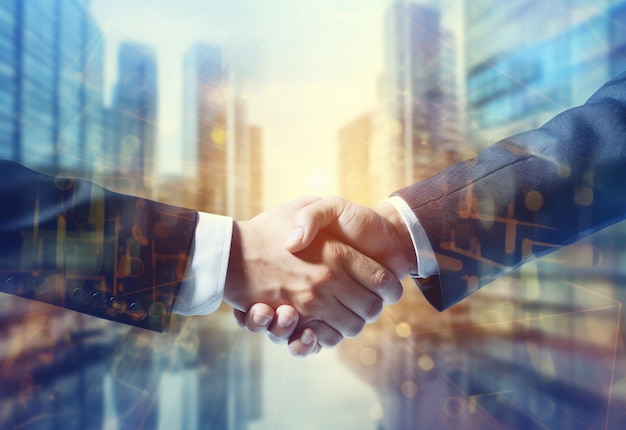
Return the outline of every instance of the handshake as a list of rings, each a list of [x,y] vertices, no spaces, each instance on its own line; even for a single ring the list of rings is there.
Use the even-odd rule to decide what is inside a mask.
[[[417,260],[413,243],[406,225],[393,205],[384,201],[371,208],[358,205],[336,197],[322,199],[315,197],[303,197],[267,211],[248,221],[234,223],[230,256],[224,291],[224,301],[233,307],[238,323],[253,332],[268,331],[268,336],[275,342],[288,342],[289,351],[296,356],[304,356],[317,353],[323,347],[334,347],[345,337],[354,337],[362,331],[366,323],[374,322],[382,312],[383,305],[396,303],[402,295],[402,286],[399,280],[417,270]]]

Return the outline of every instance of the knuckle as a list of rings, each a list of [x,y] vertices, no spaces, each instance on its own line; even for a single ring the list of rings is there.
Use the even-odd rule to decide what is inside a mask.
[[[336,278],[336,276],[332,269],[326,266],[324,266],[319,268],[319,269],[314,276],[311,283],[314,287],[318,287],[323,285],[327,285],[333,282]],[[318,293],[314,288],[315,293]]]
[[[374,292],[380,296],[384,295],[388,278],[388,274],[383,270],[376,270],[373,275],[374,276],[373,281],[373,288]]]
[[[343,335],[322,321],[316,320],[311,323],[307,325],[317,333],[318,339],[318,343],[321,347],[326,348],[331,348],[335,346],[340,343],[343,339]]]
[[[339,243],[334,241],[330,242],[326,241],[326,249],[329,256],[332,260],[330,261],[339,260],[343,260],[345,257],[345,248],[339,245]]]
[[[326,284],[332,282],[335,278],[335,274],[333,270],[329,267],[325,266],[323,268],[318,275],[320,280],[320,284]]]
[[[352,323],[347,329],[343,335],[347,337],[354,337],[361,333],[365,326],[365,321],[358,319],[358,320]]]
[[[399,287],[399,282],[386,270],[379,270],[375,273],[374,286],[374,292],[385,301],[393,302],[397,302],[399,300],[399,296],[398,289],[401,295],[401,287]]]
[[[372,300],[369,306],[366,310],[366,317],[368,321],[372,321],[377,319],[380,315],[383,309],[383,303],[381,299],[377,298]]]

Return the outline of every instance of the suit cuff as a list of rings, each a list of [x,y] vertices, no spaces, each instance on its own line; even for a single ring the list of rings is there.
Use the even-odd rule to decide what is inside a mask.
[[[399,213],[406,225],[412,240],[417,260],[418,273],[414,273],[410,274],[411,277],[424,279],[439,273],[438,263],[434,257],[434,252],[425,231],[414,212],[410,208],[408,204],[399,196],[392,196],[384,200],[384,201],[392,205]]]
[[[200,212],[195,233],[193,246],[184,280],[181,286],[173,308],[174,313],[185,316],[210,314],[218,309],[222,300],[230,252],[233,223],[233,218]]]

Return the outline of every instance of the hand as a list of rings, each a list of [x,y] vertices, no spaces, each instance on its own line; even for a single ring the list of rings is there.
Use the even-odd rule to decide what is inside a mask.
[[[393,270],[394,274],[400,279],[417,270],[417,260],[411,237],[404,222],[395,208],[388,203],[382,202],[371,208],[355,204],[338,197],[331,197],[313,202],[309,205],[298,210],[294,216],[294,227],[285,245],[291,252],[297,252],[307,247],[319,231],[325,229],[335,237]],[[306,355],[314,353],[307,348],[308,335],[304,340],[298,333],[290,337],[289,347],[291,352],[296,355],[301,351]]]
[[[297,252],[307,247],[315,237],[319,231],[325,229],[334,236],[392,269],[399,280],[416,269],[416,258],[411,238],[405,224],[394,207],[383,201],[371,209],[347,201],[336,196],[324,199],[315,200],[294,213],[293,229],[285,245],[291,252]],[[272,314],[272,307],[265,308],[267,325],[259,326],[254,323],[249,314],[239,312],[238,321],[252,331],[260,331],[269,330],[269,337],[276,341],[290,338],[289,348],[292,354],[302,356],[316,353],[320,349],[313,349],[308,342],[314,334],[307,330],[304,343],[298,335],[294,336],[295,327],[287,329],[279,324],[278,313]],[[289,312],[297,312],[292,307]],[[284,313],[288,307],[283,307]]]
[[[300,317],[297,311],[291,305],[281,305],[275,310],[268,305],[263,303],[256,303],[246,313],[234,308],[234,315],[238,324],[252,332],[267,332],[269,339],[276,343],[282,343],[287,342],[294,332],[297,326]],[[321,349],[317,341],[317,334],[312,328],[305,328],[298,337],[297,341],[292,342],[288,347],[292,355],[299,357],[317,354]]]
[[[347,244],[362,253],[374,259],[392,270],[399,280],[417,270],[417,260],[412,240],[406,225],[395,208],[389,203],[381,202],[371,208],[352,203],[339,197],[330,197],[314,201],[294,213],[294,226],[285,245],[286,249],[292,252],[297,252],[308,247],[319,231],[325,230],[334,237]]]
[[[294,254],[284,248],[283,243],[291,228],[295,211],[320,199],[308,197],[299,199],[266,212],[248,221],[234,223],[233,238],[224,294],[224,300],[236,309],[243,311],[251,307],[253,303],[264,303],[275,309],[284,304],[291,304],[300,315],[298,334],[310,333],[305,327],[315,330],[318,345],[329,347],[336,345],[345,336],[356,336],[363,328],[365,323],[375,320],[381,312],[383,303],[396,303],[402,294],[401,284],[391,272],[379,264],[323,232],[308,240],[306,249]]]

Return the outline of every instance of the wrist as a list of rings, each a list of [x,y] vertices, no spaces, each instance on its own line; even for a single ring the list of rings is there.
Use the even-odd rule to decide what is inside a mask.
[[[393,261],[393,268],[400,280],[411,273],[417,273],[417,258],[414,245],[408,227],[395,207],[391,204],[385,201],[381,201],[375,205],[372,209],[387,221],[389,228],[389,234],[391,234],[395,243],[394,249],[398,250],[389,258]]]

